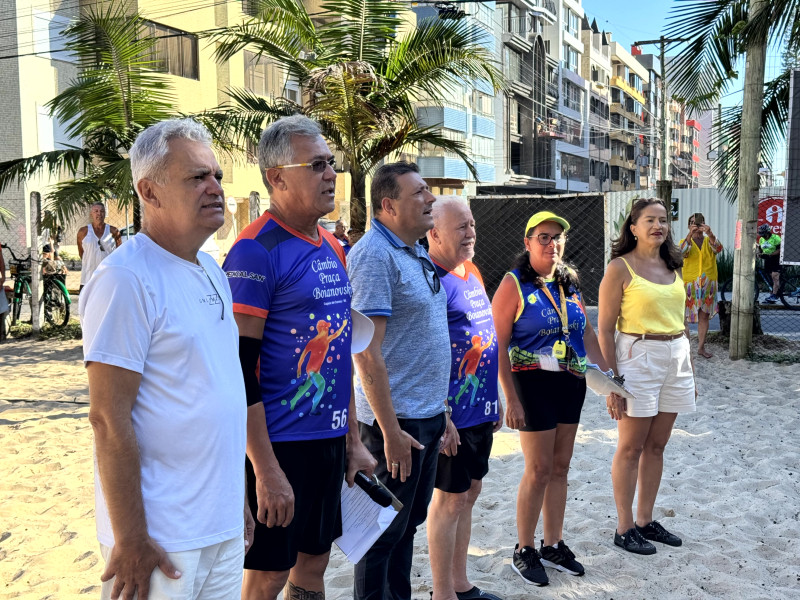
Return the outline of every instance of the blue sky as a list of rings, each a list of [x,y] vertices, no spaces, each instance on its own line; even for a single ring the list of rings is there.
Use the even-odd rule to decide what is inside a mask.
[[[668,14],[675,4],[672,0],[640,0],[632,2],[628,0],[583,0],[582,5],[589,20],[596,19],[600,30],[612,31],[613,39],[629,48],[632,42],[647,39],[656,39],[662,34],[662,30],[665,26]],[[656,45],[648,48],[642,48],[645,53],[656,52]]]

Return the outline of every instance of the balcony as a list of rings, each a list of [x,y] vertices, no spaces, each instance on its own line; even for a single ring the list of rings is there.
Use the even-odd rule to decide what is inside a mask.
[[[646,104],[646,100],[644,96],[634,88],[627,83],[622,77],[618,76],[612,77],[610,82],[611,86],[619,88],[639,102],[640,104],[644,105]]]
[[[610,165],[622,168],[631,170],[635,170],[636,166],[634,160],[628,160],[618,155],[612,155],[610,161]]]
[[[466,180],[472,179],[464,161],[459,158],[452,158],[444,156],[420,156],[417,161],[420,171],[420,175],[424,178],[442,178]]]
[[[558,119],[549,119],[549,122],[536,122],[536,136],[540,139],[564,139],[566,136],[559,123]]]
[[[527,6],[529,11],[536,17],[540,17],[552,25],[557,23],[558,10],[554,1],[552,0],[529,0],[525,3]]]
[[[629,120],[643,128],[644,126],[644,122],[643,118],[639,116],[635,113],[629,111],[625,109],[623,104],[613,102],[610,104],[611,112],[619,114],[625,117]]]
[[[635,139],[633,134],[618,130],[611,130],[609,135],[610,139],[620,141],[626,144],[631,145],[635,144]]]
[[[557,100],[560,97],[558,84],[548,82],[546,85],[546,89],[547,95]]]
[[[467,132],[467,114],[464,106],[454,105],[450,106],[423,106],[417,107],[417,116],[419,124],[424,127],[442,127],[461,132]]]

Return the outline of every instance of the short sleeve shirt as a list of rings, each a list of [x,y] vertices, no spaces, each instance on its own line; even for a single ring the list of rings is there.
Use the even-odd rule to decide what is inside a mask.
[[[268,212],[244,229],[223,264],[232,291],[234,312],[265,318],[258,373],[270,441],[298,441],[338,437],[347,433],[347,419],[351,390],[351,322],[350,307],[352,290],[346,270],[344,253],[338,241],[321,227],[317,227],[318,239],[314,240],[288,227]]]
[[[420,419],[433,417],[443,412],[449,388],[450,356],[447,317],[447,298],[443,288],[436,294],[431,290],[433,265],[425,249],[418,242],[411,248],[376,219],[373,219],[371,229],[356,243],[348,256],[348,270],[353,286],[353,307],[368,316],[387,316],[386,329],[382,352],[388,373],[392,404],[398,418]],[[374,423],[375,417],[364,392],[360,379],[357,376],[355,389],[358,420],[370,425]],[[425,269],[422,261],[428,261],[431,271]]]
[[[444,290],[447,294],[447,311],[451,356],[450,383],[447,403],[453,408],[452,421],[460,429],[498,420],[498,349],[490,301],[485,291],[482,278],[476,266],[470,261],[465,261],[465,273],[463,277],[437,265]]]

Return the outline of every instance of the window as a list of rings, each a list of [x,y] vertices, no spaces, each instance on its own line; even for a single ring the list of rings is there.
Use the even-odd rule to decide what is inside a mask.
[[[583,98],[583,90],[568,80],[563,79],[564,106],[578,112],[582,112]]]
[[[492,105],[494,97],[476,90],[473,94],[473,106],[475,111],[480,114],[491,116],[493,115],[493,109]]]
[[[244,53],[244,78],[245,88],[249,91],[262,96],[280,96],[283,90],[285,78],[284,72],[275,62],[264,56],[259,56],[255,53],[245,50]]]
[[[564,57],[562,65],[564,68],[572,71],[576,73],[578,72],[579,55],[577,51],[570,45],[565,43],[563,46],[563,57]]]
[[[493,163],[494,140],[478,136],[474,136],[471,141],[472,152],[476,161],[486,163]]]
[[[154,70],[192,79],[199,79],[198,66],[198,36],[149,21],[145,21],[145,35],[157,39],[153,50]]]
[[[561,117],[561,127],[562,131],[565,135],[564,142],[577,146],[583,146],[582,137],[582,122],[564,117]]]
[[[509,130],[511,134],[520,135],[520,130],[519,106],[517,101],[513,99],[509,101]]]
[[[579,19],[578,15],[568,8],[564,7],[564,30],[577,39],[579,36]]]

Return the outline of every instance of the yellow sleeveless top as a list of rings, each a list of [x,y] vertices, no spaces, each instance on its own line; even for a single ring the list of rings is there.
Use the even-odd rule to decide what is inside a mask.
[[[624,258],[622,258],[632,277],[631,282],[623,292],[617,326],[618,331],[639,334],[645,333],[656,334],[677,334],[684,331],[684,314],[686,293],[682,279],[675,272],[675,281],[670,284],[657,284],[638,276]]]

